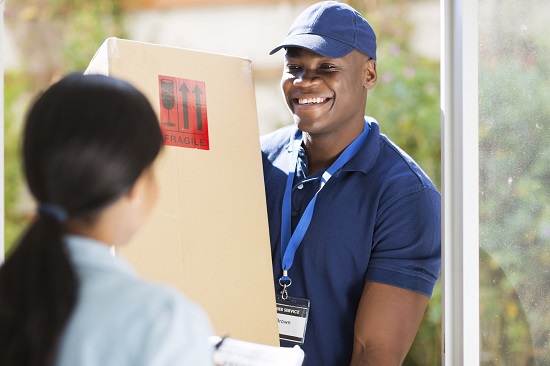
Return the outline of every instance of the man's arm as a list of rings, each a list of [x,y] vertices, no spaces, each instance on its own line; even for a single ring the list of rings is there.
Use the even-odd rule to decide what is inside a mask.
[[[382,366],[397,366],[401,365],[411,346],[424,314],[429,298],[425,295],[408,290],[384,284],[367,281],[364,288],[357,313],[355,324],[353,352],[351,366],[367,366],[371,365]]]

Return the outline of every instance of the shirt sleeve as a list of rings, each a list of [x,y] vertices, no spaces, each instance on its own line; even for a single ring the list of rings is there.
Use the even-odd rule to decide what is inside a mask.
[[[407,289],[431,296],[440,271],[441,259],[441,247],[440,196],[438,192],[429,188],[409,192],[390,204],[380,212],[376,222],[375,232],[370,262],[367,271],[366,280],[387,284]]]

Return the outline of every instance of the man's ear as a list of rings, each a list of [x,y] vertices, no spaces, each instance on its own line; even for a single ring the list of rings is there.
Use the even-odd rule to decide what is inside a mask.
[[[371,58],[364,63],[363,68],[363,86],[368,90],[372,89],[376,84],[377,80],[376,60],[375,60]]]

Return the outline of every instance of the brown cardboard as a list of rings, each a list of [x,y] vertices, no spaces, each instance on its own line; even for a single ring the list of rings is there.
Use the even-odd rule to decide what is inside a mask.
[[[159,75],[178,78],[172,89],[179,99],[187,98],[187,107],[176,102],[170,113],[170,120],[180,127],[167,127],[187,131],[181,123],[186,121],[196,129],[200,119],[208,130],[207,142],[199,135],[187,135],[188,139],[172,138],[172,144],[188,144],[192,147],[165,146],[157,166],[157,173],[160,189],[159,199],[151,218],[135,239],[125,247],[117,249],[145,278],[173,285],[202,306],[208,313],[217,334],[270,345],[278,345],[278,333],[267,220],[255,99],[250,60],[234,57],[113,38],[109,38],[101,45],[85,73],[101,73],[127,80],[144,92],[162,121],[167,119],[166,108],[162,106]],[[178,86],[178,82],[185,84],[187,89]],[[168,132],[170,136],[179,134]]]

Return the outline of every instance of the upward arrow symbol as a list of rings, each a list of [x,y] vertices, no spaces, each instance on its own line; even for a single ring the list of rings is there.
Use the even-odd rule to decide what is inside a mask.
[[[197,129],[202,132],[202,107],[200,97],[202,93],[202,92],[197,84],[192,92],[195,94],[196,100],[196,105],[197,125]]]
[[[183,111],[184,125],[184,129],[189,129],[189,121],[188,108],[188,104],[187,93],[189,93],[189,90],[185,83],[182,83],[181,87],[178,89],[182,92]]]

